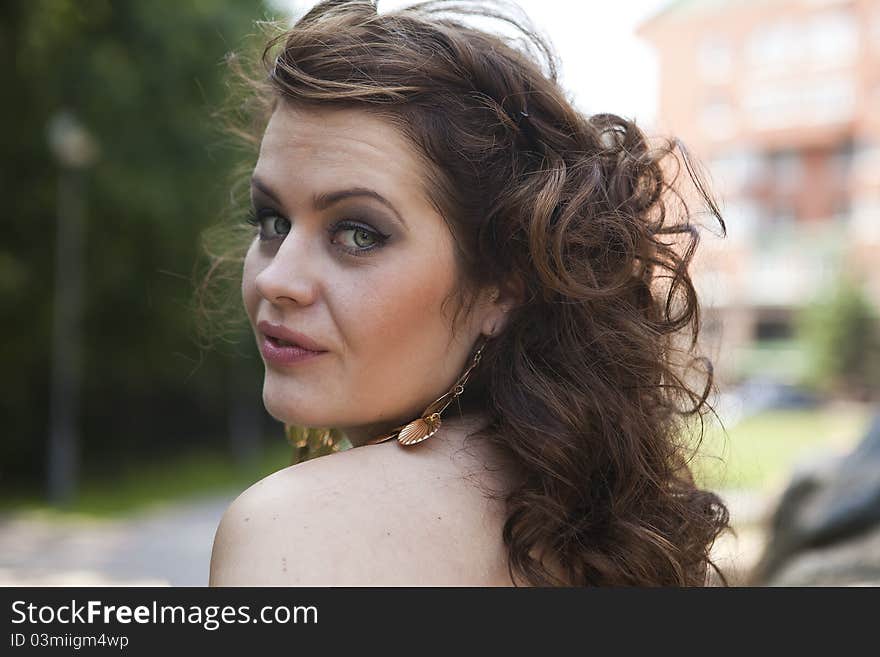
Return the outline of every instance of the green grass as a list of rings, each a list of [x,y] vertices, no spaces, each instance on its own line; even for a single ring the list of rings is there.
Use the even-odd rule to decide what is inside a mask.
[[[196,496],[239,492],[260,479],[290,464],[292,449],[284,440],[276,440],[257,461],[247,464],[238,464],[229,456],[211,451],[194,451],[169,459],[123,467],[113,474],[100,476],[94,475],[83,479],[76,500],[62,508],[48,504],[41,494],[34,491],[0,496],[0,511],[26,510],[63,515],[73,514],[100,517],[112,517]]]
[[[783,485],[799,461],[820,457],[830,452],[843,453],[854,447],[866,431],[870,417],[870,407],[855,405],[838,406],[831,405],[815,409],[768,411],[751,417],[729,428],[726,436],[717,424],[708,423],[700,452],[692,463],[696,478],[702,486],[713,489],[730,488],[743,488],[769,492]]]

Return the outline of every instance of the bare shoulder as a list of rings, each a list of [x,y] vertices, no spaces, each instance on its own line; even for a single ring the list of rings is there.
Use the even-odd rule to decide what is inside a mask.
[[[466,447],[448,437],[403,449],[394,442],[345,450],[280,470],[249,487],[227,508],[216,534],[212,553],[210,585],[312,585],[316,586],[375,585],[508,585],[506,553],[500,536],[504,518],[503,503],[489,493],[501,493],[506,483],[502,464],[493,461],[483,449]]]

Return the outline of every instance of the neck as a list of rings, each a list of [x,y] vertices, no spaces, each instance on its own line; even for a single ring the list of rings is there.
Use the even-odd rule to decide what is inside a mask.
[[[488,424],[488,417],[485,413],[476,411],[465,413],[461,415],[447,412],[452,410],[451,406],[441,418],[442,422],[439,434],[445,434],[475,431]],[[350,428],[340,429],[354,448],[362,446],[368,441],[386,433],[406,422],[399,422],[395,423],[378,423]]]

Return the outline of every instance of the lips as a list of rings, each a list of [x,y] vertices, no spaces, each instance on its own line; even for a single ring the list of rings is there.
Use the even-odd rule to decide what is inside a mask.
[[[262,332],[275,346],[283,348],[286,347],[297,347],[303,350],[319,353],[328,351],[325,347],[308,336],[285,327],[281,325],[273,324],[262,319],[257,325],[258,330]]]

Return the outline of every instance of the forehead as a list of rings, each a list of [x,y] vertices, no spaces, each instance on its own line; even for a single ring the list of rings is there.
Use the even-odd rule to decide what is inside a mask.
[[[253,174],[285,186],[294,180],[316,186],[353,184],[377,188],[393,196],[392,190],[421,190],[423,166],[416,150],[409,140],[388,121],[365,110],[339,109],[306,109],[281,103],[271,117],[262,139],[259,158]]]

